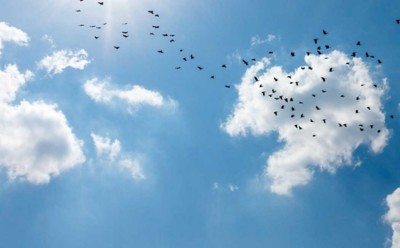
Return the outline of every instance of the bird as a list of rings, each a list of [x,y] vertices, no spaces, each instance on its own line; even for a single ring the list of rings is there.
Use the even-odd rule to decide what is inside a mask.
[[[156,52],[160,53],[164,53],[163,50],[159,50]]]
[[[177,68],[177,70],[182,68],[180,67],[175,67],[176,70]]]
[[[77,12],[81,12],[81,10],[79,9],[77,10],[75,11]]]
[[[153,14],[154,14],[154,11],[153,10],[149,10],[148,13]]]
[[[120,33],[124,34],[128,34],[128,31],[123,31]]]
[[[321,78],[324,83],[326,80],[326,78],[322,77]]]
[[[232,86],[228,85],[225,85],[225,88],[230,88]]]
[[[122,36],[126,38],[130,37],[128,36],[130,35],[123,34]]]
[[[315,38],[313,39],[315,44],[317,44],[318,40],[318,38]]]
[[[377,60],[378,64],[382,64],[382,61],[379,59]]]
[[[124,23],[121,24],[123,25],[127,25],[129,23],[126,22]]]
[[[171,38],[170,43],[175,42],[175,41],[176,40],[172,39]]]
[[[322,119],[322,120],[326,125],[326,119]]]
[[[314,107],[318,110],[319,110],[321,109],[317,106]]]
[[[329,72],[333,72],[333,68],[331,67],[329,70]]]
[[[324,35],[327,35],[329,33],[324,30],[322,31]]]
[[[295,56],[295,52],[291,52],[291,56],[294,57]]]
[[[210,79],[215,79],[215,76],[213,74],[211,77],[210,75]]]
[[[228,67],[224,64],[220,66],[223,68],[227,68]]]
[[[243,59],[242,58],[242,62],[247,66],[249,65],[247,61]]]
[[[274,113],[276,117],[278,113],[278,112],[276,110]]]
[[[361,42],[359,40],[356,44],[357,46],[361,46]]]
[[[190,57],[192,59],[196,58],[191,54]]]
[[[99,5],[103,5],[105,3],[103,2],[98,2]]]
[[[196,67],[200,70],[203,70],[204,68],[200,66],[198,66]]]
[[[114,48],[118,50],[120,47],[118,46],[114,46]]]
[[[274,76],[274,81],[277,82],[279,80],[275,77]]]
[[[368,106],[367,109],[370,110],[371,110],[371,107]]]
[[[257,83],[259,80],[255,75],[254,78]]]
[[[352,52],[351,56],[354,57],[356,57],[356,52]]]
[[[94,36],[95,39],[99,39],[99,36]]]
[[[160,26],[153,26],[155,25],[151,26],[156,29],[160,28],[158,27]]]
[[[398,24],[400,24],[400,19],[397,19],[396,22]]]
[[[331,47],[329,45],[325,45],[325,49],[329,49]]]
[[[159,17],[159,14],[155,14],[155,17]]]

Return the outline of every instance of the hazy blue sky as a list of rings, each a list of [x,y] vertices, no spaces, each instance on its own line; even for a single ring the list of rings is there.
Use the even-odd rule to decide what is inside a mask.
[[[400,16],[400,2],[393,1],[356,0],[352,1],[224,0],[187,1],[173,0],[156,1],[122,0],[104,1],[104,6],[90,0],[2,1],[0,17],[0,247],[147,247],[152,248],[187,247],[316,247],[392,247],[391,239],[400,238],[400,192],[393,193],[400,184],[398,127],[400,123],[399,104],[400,25],[395,23]],[[264,104],[255,76],[266,86],[274,84],[271,76],[280,75],[280,82],[288,75],[298,78],[307,86],[291,93],[297,99],[311,100],[312,96],[303,92],[320,92],[322,68],[335,67],[328,81],[332,95],[322,100],[322,115],[338,116],[355,125],[346,129],[321,125],[306,129],[300,136],[293,126],[293,118],[285,117],[274,118],[273,113],[281,104]],[[355,102],[340,102],[339,92],[349,98],[361,95],[371,110],[362,112],[358,120],[343,110],[358,107]],[[315,37],[326,55],[304,56],[307,51],[316,53]],[[356,123],[375,124],[374,128],[359,133]],[[279,84],[274,88],[287,92],[289,85]],[[302,66],[311,66],[314,70],[300,70]],[[313,115],[315,111],[304,109],[306,115]],[[128,31],[129,38],[122,37],[122,31]],[[349,55],[355,51],[359,57],[354,59]],[[365,58],[365,51],[376,58]],[[251,63],[245,67],[242,58]],[[158,18],[147,11],[152,9]],[[360,82],[367,85],[359,89]]]

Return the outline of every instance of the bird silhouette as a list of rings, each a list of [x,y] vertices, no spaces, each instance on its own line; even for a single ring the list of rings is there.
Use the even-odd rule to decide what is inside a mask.
[[[323,34],[326,35],[328,34],[328,31],[327,33],[324,29],[323,32]]]
[[[249,64],[246,60],[242,59],[242,61],[247,67]]]
[[[98,2],[99,5],[103,5],[105,3],[103,2]]]
[[[120,47],[118,46],[114,46],[114,48],[118,50]]]

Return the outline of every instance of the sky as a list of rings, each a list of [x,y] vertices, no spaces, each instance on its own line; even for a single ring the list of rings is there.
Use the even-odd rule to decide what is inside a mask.
[[[216,247],[400,247],[400,195],[399,148],[400,100],[399,93],[400,35],[400,3],[396,1],[280,0],[213,0],[195,1],[187,0],[141,1],[137,0],[91,1],[18,0],[3,2],[0,13],[0,247]]]

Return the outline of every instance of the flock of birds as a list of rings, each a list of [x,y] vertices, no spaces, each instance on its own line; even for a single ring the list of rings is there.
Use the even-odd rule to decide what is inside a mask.
[[[289,111],[290,118],[299,118],[303,120],[307,118],[304,113],[298,113],[298,109],[303,109],[299,106],[303,107],[307,104],[303,101],[295,101],[293,97],[281,95],[276,89],[266,89],[257,76],[254,76],[254,80],[257,84],[263,97],[273,100],[281,102],[279,109],[273,111],[274,116],[279,116],[285,112]],[[327,44],[321,44],[321,37],[315,37],[312,41],[316,48],[315,53],[310,52],[306,52],[306,56],[313,54],[322,55],[332,47]],[[152,30],[149,35],[154,36],[158,35],[167,39],[168,43],[174,43],[176,38],[174,34],[157,32],[160,30],[160,25],[152,25]],[[379,133],[383,130],[372,123],[361,123],[357,125],[357,129],[361,132],[369,130]],[[373,60],[378,64],[382,64],[382,60],[378,58],[366,51],[361,54],[357,51],[355,51],[350,54],[351,57],[356,57],[360,55],[368,59]],[[272,82],[280,83],[286,81],[290,84],[297,86],[302,83],[301,82],[293,80],[291,75],[287,75],[285,79],[275,77],[271,78]],[[178,50],[181,55],[182,63],[188,63],[196,58],[193,53],[186,53],[182,48]],[[241,58],[241,61],[246,67],[251,66],[251,63],[257,62],[257,58],[245,59]],[[362,111],[371,111],[374,106],[366,106],[362,109],[360,108],[352,110],[354,114],[358,114]],[[331,121],[325,118],[320,120],[309,118],[310,123],[320,122],[326,124]],[[93,29],[99,30],[108,23],[105,22],[100,25],[90,25],[89,27]],[[316,103],[313,100],[313,106],[308,106],[318,111],[320,111],[322,107]],[[336,125],[341,128],[346,128],[350,126],[350,124],[345,122],[341,122]],[[155,18],[159,18],[161,16],[153,10],[146,11]],[[129,31],[123,30],[120,37],[129,38]],[[312,66],[302,66],[300,70],[313,70]],[[294,129],[303,130],[303,127],[299,124],[294,124]],[[205,67],[201,65],[196,65],[196,67],[199,71],[203,71]],[[328,35],[327,30],[322,30],[321,34],[324,37]],[[360,101],[365,100],[362,97],[358,96],[353,101]],[[318,99],[316,92],[313,94],[309,97],[313,99]],[[339,100],[347,97],[343,94],[338,94]],[[326,82],[329,76],[321,77],[322,82]],[[358,47],[362,46],[361,41],[358,41],[354,44]],[[221,69],[226,69],[228,68],[226,64],[221,64]],[[175,70],[180,70],[183,66],[179,65],[175,66]],[[165,54],[163,49],[155,51],[160,54]],[[296,56],[296,52],[292,51],[289,56],[294,57]],[[329,68],[328,73],[332,73],[336,68]],[[327,90],[322,89],[320,94],[326,94]],[[99,6],[104,6],[104,2],[97,2]],[[101,35],[95,35],[93,39],[99,39]],[[114,49],[120,49],[120,45],[114,45]],[[209,78],[211,79],[215,79],[215,75],[211,74]],[[389,118],[394,120],[395,116],[392,113]],[[231,85],[225,84],[224,87],[230,89]],[[378,84],[373,84],[372,87],[378,88]],[[274,54],[273,50],[268,52],[269,55]],[[395,23],[400,24],[400,19],[397,19]],[[125,22],[120,25],[126,26],[128,22]],[[83,27],[87,26],[84,24],[79,24],[79,26]],[[82,12],[82,9],[77,9],[76,12]],[[345,65],[351,65],[350,60]],[[365,84],[361,84],[360,87],[366,86]],[[325,55],[325,59],[329,59],[329,57]],[[311,136],[316,137],[317,133]],[[85,0],[80,0],[78,1],[82,2]]]

